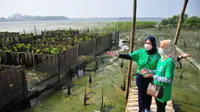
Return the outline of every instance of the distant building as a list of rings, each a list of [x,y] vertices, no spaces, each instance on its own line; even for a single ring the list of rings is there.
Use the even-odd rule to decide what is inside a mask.
[[[21,19],[22,15],[20,14],[13,14],[13,18],[16,19]]]

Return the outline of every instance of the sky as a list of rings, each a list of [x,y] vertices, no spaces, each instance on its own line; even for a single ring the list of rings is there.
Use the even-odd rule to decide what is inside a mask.
[[[132,17],[132,14],[133,0],[0,0],[0,17],[6,17],[11,16],[16,13],[19,13],[25,15],[37,16],[35,15],[45,16],[49,15],[56,16],[65,16],[71,18],[78,18],[99,17]],[[184,0],[137,0],[137,17],[167,17],[172,16],[178,14],[180,14]],[[200,16],[200,0],[189,0],[186,12],[190,16]]]

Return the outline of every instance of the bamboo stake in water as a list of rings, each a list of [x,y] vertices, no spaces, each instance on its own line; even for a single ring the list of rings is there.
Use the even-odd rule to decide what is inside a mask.
[[[23,29],[23,34],[25,34],[25,29]]]
[[[122,69],[124,65],[123,62],[123,58],[120,66]]]
[[[89,78],[89,82],[91,85],[92,81],[92,78],[90,73]]]
[[[36,28],[34,24],[34,30],[36,36]]]
[[[104,101],[103,98],[104,100],[103,91],[103,78],[102,79],[102,93],[101,106],[101,112],[104,112]],[[102,76],[103,77],[103,73]]]
[[[86,95],[87,91],[87,83],[86,83],[84,96],[84,106],[88,105],[87,104],[87,95],[86,97],[87,93]]]

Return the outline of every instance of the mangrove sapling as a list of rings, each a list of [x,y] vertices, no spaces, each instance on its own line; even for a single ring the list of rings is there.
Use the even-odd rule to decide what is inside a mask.
[[[84,96],[83,102],[84,100],[84,106],[88,105],[87,104],[87,83],[86,83]]]
[[[70,92],[71,88],[71,84],[69,82],[68,85],[68,95],[72,94],[70,93],[71,91]]]
[[[124,60],[122,59],[120,66],[122,69],[124,65],[124,63],[123,65]]]
[[[91,85],[92,81],[92,78],[90,73],[89,78],[89,82]]]
[[[180,74],[180,79],[184,78],[183,77],[183,73],[186,71],[182,71],[181,76]]]
[[[184,48],[187,48],[187,41],[188,40],[184,39]]]
[[[101,93],[102,91],[101,98],[101,112],[104,112],[104,100],[103,87],[103,78],[102,80],[102,89]]]
[[[121,88],[124,92],[126,89],[126,76],[124,74],[123,85],[121,85]]]

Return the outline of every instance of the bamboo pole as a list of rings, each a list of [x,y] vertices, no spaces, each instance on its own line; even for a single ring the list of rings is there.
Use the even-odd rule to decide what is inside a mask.
[[[179,17],[179,19],[177,27],[175,36],[174,41],[175,45],[177,45],[180,32],[183,19],[184,15],[187,5],[187,4],[189,0],[184,0],[184,2],[181,13]]]
[[[60,74],[61,76],[60,67],[60,57],[59,59],[60,55],[58,52],[57,57],[57,68],[58,72],[57,70],[58,74],[58,78],[59,88],[61,88],[61,81]]]
[[[137,4],[137,0],[133,0],[133,13],[132,28],[132,33],[130,41],[130,53],[134,52],[133,51],[134,38],[135,32],[136,17]],[[126,91],[127,89],[126,94],[126,99],[128,99],[129,92],[129,88],[131,84],[131,75],[132,61],[129,61],[128,70],[128,77],[126,85],[127,84],[126,88],[127,87],[127,88]]]

